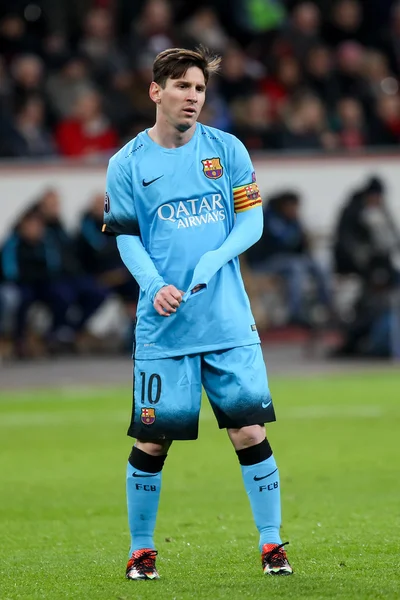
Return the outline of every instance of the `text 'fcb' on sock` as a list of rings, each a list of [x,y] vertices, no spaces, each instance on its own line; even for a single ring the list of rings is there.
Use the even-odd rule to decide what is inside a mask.
[[[249,498],[254,520],[260,535],[259,547],[261,551],[263,545],[267,543],[274,543],[281,544],[280,532],[281,520],[281,508],[279,472],[271,448],[266,438],[263,442],[252,447],[237,451],[238,458],[241,465],[242,475],[246,491]]]
[[[161,488],[161,473],[166,456],[152,456],[133,446],[127,466],[126,475],[126,486],[128,518],[131,540],[129,556],[135,551],[144,548],[155,548],[153,539],[157,515]]]

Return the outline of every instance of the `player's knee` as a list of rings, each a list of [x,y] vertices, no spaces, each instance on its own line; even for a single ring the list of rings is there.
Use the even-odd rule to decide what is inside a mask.
[[[162,456],[166,455],[173,441],[168,440],[152,441],[145,441],[137,440],[135,446],[139,449],[148,454],[152,456]]]
[[[228,429],[228,434],[236,450],[239,450],[253,447],[263,442],[265,438],[265,430],[264,426],[255,424],[257,425],[252,425],[234,429],[232,428]]]
[[[167,455],[168,449],[171,443],[143,442],[138,441],[133,447],[128,460],[130,464],[134,469],[147,473],[158,473],[162,471]]]

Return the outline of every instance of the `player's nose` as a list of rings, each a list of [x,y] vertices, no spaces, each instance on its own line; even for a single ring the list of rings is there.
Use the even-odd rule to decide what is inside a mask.
[[[188,92],[187,99],[192,102],[197,102],[198,100],[198,96],[197,92],[194,88],[190,88]]]

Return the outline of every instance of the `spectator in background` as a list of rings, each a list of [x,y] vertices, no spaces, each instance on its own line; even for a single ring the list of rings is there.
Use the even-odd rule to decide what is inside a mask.
[[[368,143],[369,137],[362,106],[356,99],[350,97],[343,98],[338,102],[337,109],[338,120],[337,121],[336,132],[338,139],[338,146],[347,150],[358,150],[365,147]]]
[[[19,148],[18,152],[18,156],[35,157],[50,157],[56,155],[56,149],[54,141],[50,132],[47,127],[46,122],[45,106],[42,97],[36,95],[32,95],[24,100],[16,113],[14,124],[16,134],[19,139],[18,144]]]
[[[83,215],[80,224],[76,241],[78,256],[85,272],[92,277],[106,290],[107,294],[116,294],[123,302],[127,308],[131,317],[135,317],[139,290],[136,282],[122,262],[114,237],[103,235],[102,230],[104,215],[104,194],[96,194],[91,201],[89,208]]]
[[[15,57],[21,54],[40,54],[40,41],[33,35],[28,32],[26,22],[18,12],[17,7],[15,10],[5,13],[0,20],[0,54],[4,59],[7,64],[11,64]]]
[[[335,138],[328,128],[324,106],[318,98],[309,94],[301,94],[289,103],[284,112],[283,121],[283,125],[277,133],[277,148],[297,151],[302,150],[312,150],[333,149],[337,146]]]
[[[65,41],[65,43],[72,39],[76,39],[85,15],[86,15],[93,3],[92,0],[40,0],[43,10],[47,17],[49,30],[52,35],[60,36],[60,39]]]
[[[388,61],[385,55],[375,50],[369,50],[365,55],[365,63],[363,71],[363,74],[367,83],[372,98],[377,99],[383,94],[395,95],[399,91],[399,86],[397,80],[393,76],[389,69]]]
[[[185,48],[187,43],[190,47],[194,47],[200,44],[212,49],[217,53],[223,53],[228,45],[228,37],[221,25],[215,10],[210,6],[199,6],[195,12],[184,24],[182,29],[183,35],[186,39]]]
[[[57,248],[57,252],[60,258],[60,271],[63,276],[70,277],[80,276],[82,272],[76,253],[72,237],[68,233],[62,221],[60,196],[58,191],[52,187],[48,187],[40,196],[36,201],[33,206],[39,213],[45,225],[45,232],[53,247]]]
[[[43,220],[35,208],[30,208],[20,219],[14,231],[4,244],[1,254],[4,281],[13,283],[17,286],[19,299],[13,336],[15,340],[17,355],[22,358],[28,356],[27,339],[27,319],[29,310],[33,304],[39,301],[45,303],[49,308],[52,318],[50,335],[57,335],[62,329],[66,322],[66,315],[69,307],[69,303],[57,281],[61,265],[59,253],[47,237]]]
[[[218,90],[224,101],[228,104],[249,96],[257,91],[257,82],[255,78],[248,70],[249,60],[241,48],[232,42],[226,49],[221,66],[221,72],[218,78]]]
[[[118,31],[123,38],[124,38],[130,34],[133,23],[137,21],[140,16],[147,1],[148,0],[136,0],[133,2],[130,0],[121,0],[113,4]]]
[[[236,102],[233,111],[235,125],[232,133],[238,137],[244,144],[249,151],[267,150],[271,150],[275,149],[277,144],[275,132],[272,126],[271,109],[268,99],[264,94],[258,93],[252,95],[245,99]]]
[[[76,342],[76,333],[83,333],[87,322],[95,313],[104,301],[108,292],[88,273],[84,270],[80,262],[75,242],[66,230],[62,222],[60,199],[57,190],[53,188],[48,188],[34,205],[44,224],[46,240],[56,253],[58,258],[58,266],[57,281],[58,289],[61,290],[68,305],[75,308],[75,315],[67,314],[62,334],[67,341]]]
[[[303,76],[299,62],[295,57],[289,56],[284,56],[279,59],[271,74],[261,80],[259,86],[262,92],[267,96],[271,106],[271,115],[278,123],[284,109],[294,94],[303,87]]]
[[[121,68],[112,74],[109,79],[106,89],[104,90],[103,101],[104,111],[110,121],[114,126],[120,140],[129,139],[129,130],[132,124],[137,119],[138,115],[135,111],[135,105],[134,101],[135,97],[134,74],[129,68],[125,69]]]
[[[246,254],[250,268],[257,271],[281,276],[286,284],[286,297],[289,309],[290,322],[294,324],[309,325],[309,321],[304,310],[304,283],[310,277],[316,285],[318,300],[322,307],[331,313],[331,293],[329,279],[317,262],[311,257],[308,239],[300,217],[300,198],[298,194],[288,190],[272,197],[268,202],[264,211],[264,229],[261,239]]]
[[[373,25],[375,33],[375,46],[383,52],[388,59],[390,68],[398,78],[400,75],[400,2],[391,2],[391,17],[390,21],[386,27],[376,29],[376,24],[374,21]]]
[[[333,4],[331,19],[325,25],[322,32],[322,36],[325,42],[332,47],[336,48],[345,41],[357,42],[361,44],[366,41],[365,36],[366,33],[363,24],[363,13],[362,4],[357,0],[336,0]]]
[[[340,274],[358,274],[363,281],[367,281],[369,272],[369,265],[375,260],[383,258],[393,264],[396,257],[400,251],[400,235],[396,228],[395,222],[386,205],[384,184],[378,177],[372,177],[364,187],[352,194],[350,198],[345,204],[340,214],[334,238],[334,259],[336,272]]]
[[[94,91],[90,91],[81,93],[72,109],[72,113],[71,118],[63,120],[57,125],[56,138],[59,150],[62,155],[70,157],[95,156],[107,153],[110,154],[118,147],[118,137],[116,132],[106,117],[102,110],[101,99],[98,93]]]
[[[149,81],[152,79],[152,63],[144,55],[139,63],[137,62],[134,69],[132,79],[129,87],[127,90],[127,94],[133,109],[133,116],[131,125],[136,131],[138,122],[144,123],[147,128],[151,122],[151,118],[153,107],[148,92]],[[123,138],[126,139],[131,139],[132,135],[130,138]]]
[[[7,157],[18,157],[41,158],[54,156],[56,153],[55,145],[51,134],[46,125],[45,116],[45,110],[43,99],[35,93],[21,101],[15,112],[15,115],[12,121],[5,119],[0,122],[0,156]]]
[[[17,56],[12,63],[11,67],[11,71],[13,83],[13,93],[14,105],[20,104],[33,94],[43,97],[43,101],[48,102],[44,92],[45,74],[45,67],[41,58],[33,54]]]
[[[321,17],[319,7],[313,2],[307,0],[295,5],[290,20],[286,33],[283,33],[282,40],[290,50],[290,54],[303,61],[304,61],[309,52],[320,40],[320,35]]]
[[[334,108],[339,98],[339,85],[334,72],[334,63],[332,53],[328,47],[323,45],[317,45],[310,49],[305,62],[305,78],[308,89],[321,100],[330,111]]]
[[[66,55],[60,62],[59,69],[55,70],[48,78],[46,86],[46,90],[54,112],[57,119],[64,119],[69,117],[71,113],[71,109],[77,102],[80,96],[93,90],[94,86],[93,82],[90,77],[85,59],[78,55]]]
[[[354,42],[345,42],[337,49],[337,68],[336,75],[338,82],[340,97],[353,97],[358,99],[361,103],[366,114],[371,115],[373,97],[368,84],[364,77],[364,69],[366,54],[365,49],[360,45]]]
[[[87,61],[92,76],[97,85],[104,87],[108,85],[113,73],[118,72],[126,68],[126,58],[119,49],[115,33],[114,21],[111,12],[105,8],[97,7],[93,7],[87,13],[84,19],[82,36],[78,44],[78,51]]]
[[[174,23],[174,16],[170,2],[167,0],[147,0],[140,15],[139,19],[133,23],[130,39],[130,58],[132,62],[140,65],[147,64],[151,64],[158,53],[168,48],[181,46],[180,39]]]
[[[376,105],[376,115],[371,121],[370,125],[371,133],[371,137],[370,142],[372,146],[390,146],[397,145],[400,141],[400,97],[397,95],[382,95],[378,99]]]

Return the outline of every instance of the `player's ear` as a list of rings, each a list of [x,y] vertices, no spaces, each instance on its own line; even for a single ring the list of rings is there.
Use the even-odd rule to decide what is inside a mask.
[[[161,89],[159,85],[153,81],[150,85],[149,91],[149,95],[152,101],[156,103],[157,104],[159,104],[161,99],[161,95],[160,93]]]

